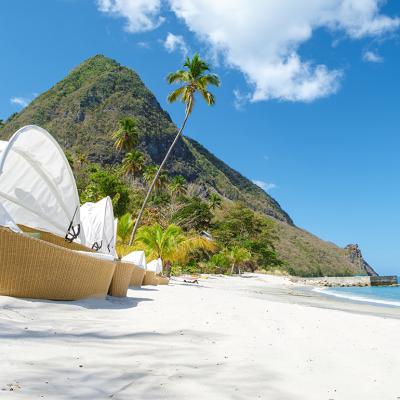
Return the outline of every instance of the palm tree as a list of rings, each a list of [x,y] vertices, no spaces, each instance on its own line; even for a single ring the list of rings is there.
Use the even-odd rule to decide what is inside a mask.
[[[241,265],[251,259],[251,255],[250,251],[244,248],[236,246],[235,246],[230,249],[225,250],[225,252],[224,252],[226,256],[229,260],[231,264],[231,274],[233,274],[235,270],[236,269],[237,269],[239,274],[241,273],[240,268]]]
[[[171,194],[177,197],[181,197],[185,195],[187,190],[186,185],[186,179],[182,176],[179,175],[172,178],[171,182],[169,186],[169,191],[170,189]]]
[[[154,185],[153,185],[157,193],[159,193],[164,189],[165,189],[167,185],[169,180],[168,176],[165,171],[162,171]],[[147,183],[151,186],[158,171],[158,170],[157,166],[153,165],[148,167],[147,167],[143,175],[144,178]]]
[[[183,65],[184,68],[172,73],[167,76],[167,80],[168,84],[179,83],[183,85],[169,94],[168,101],[172,103],[180,99],[185,105],[185,116],[182,125],[167,152],[152,182],[149,187],[141,209],[136,220],[134,228],[132,232],[130,243],[132,243],[136,232],[140,223],[143,213],[152,191],[159,176],[176,143],[181,136],[189,116],[193,110],[196,93],[199,93],[204,99],[208,105],[215,105],[215,96],[208,90],[209,84],[217,87],[221,84],[217,75],[209,73],[210,69],[209,65],[201,59],[199,55],[195,54],[192,59],[188,57]]]
[[[217,208],[221,208],[222,206],[222,198],[218,195],[215,193],[211,193],[208,200],[209,200],[209,208],[214,211]]]
[[[160,258],[164,263],[167,272],[169,275],[170,267],[172,262],[182,262],[186,261],[191,251],[195,249],[202,249],[210,251],[214,251],[216,246],[214,242],[204,237],[197,235],[185,236],[181,228],[171,223],[165,230],[159,224],[155,224],[150,226],[144,226],[139,229],[134,243],[135,247],[139,247],[144,250],[148,259],[155,259]]]
[[[122,166],[124,173],[128,175],[129,174],[133,175],[134,177],[138,176],[139,173],[143,171],[144,165],[144,155],[140,152],[136,150],[127,153],[124,158],[122,162]]]
[[[118,153],[122,151],[129,151],[133,149],[137,145],[139,132],[138,131],[137,122],[135,119],[126,117],[119,120],[119,129],[112,134],[112,137],[115,141],[114,146],[118,151]]]
[[[128,213],[125,214],[119,218],[117,228],[117,239],[123,243],[127,243],[134,223],[133,224],[132,216]]]

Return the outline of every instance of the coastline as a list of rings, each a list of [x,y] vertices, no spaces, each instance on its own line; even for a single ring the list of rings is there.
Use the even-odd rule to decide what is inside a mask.
[[[398,340],[400,309],[362,304],[326,296],[291,282],[287,278],[264,275],[247,274],[242,277],[203,276],[197,285],[186,284],[174,278],[169,285],[129,290],[128,298],[69,302],[39,301],[0,297],[0,359],[3,373],[0,377],[0,388],[3,399],[47,398],[59,400],[114,399],[164,399],[171,400],[224,399],[313,400],[396,399],[400,394],[397,382],[400,348]]]
[[[361,301],[350,298],[350,296],[338,296],[328,292],[329,288],[323,286],[313,285],[306,285],[292,281],[290,277],[283,277],[260,274],[245,274],[243,277],[249,276],[258,281],[267,283],[269,285],[254,290],[254,297],[264,297],[271,301],[294,304],[346,312],[389,318],[400,319],[400,307],[393,306],[382,302],[376,303],[373,300],[369,301],[365,299]]]

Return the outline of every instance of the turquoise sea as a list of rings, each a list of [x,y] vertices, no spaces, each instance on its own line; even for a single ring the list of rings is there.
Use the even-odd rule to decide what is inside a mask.
[[[356,287],[334,288],[329,288],[321,290],[317,290],[324,294],[359,302],[366,302],[370,303],[400,307],[400,286],[383,286],[379,287]]]

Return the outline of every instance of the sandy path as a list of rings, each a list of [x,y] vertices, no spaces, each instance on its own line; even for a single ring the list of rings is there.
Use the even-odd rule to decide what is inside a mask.
[[[262,290],[266,287],[279,290],[279,279],[266,283],[259,279],[224,278],[201,280],[199,287],[174,284],[167,287],[149,287],[129,292],[130,298],[68,303],[43,302],[0,297],[0,399],[67,399],[71,400],[130,399],[199,399],[338,400],[349,399],[394,400],[400,398],[399,374],[400,370],[400,320],[312,307],[274,301],[263,297]]]

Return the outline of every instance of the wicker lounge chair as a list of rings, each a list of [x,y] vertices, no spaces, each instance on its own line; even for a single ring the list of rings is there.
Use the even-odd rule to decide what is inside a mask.
[[[169,283],[169,278],[164,276],[157,276],[158,284],[161,285],[168,285]]]
[[[109,295],[117,297],[126,297],[128,289],[130,285],[131,277],[135,266],[130,263],[125,263],[120,261],[116,261],[116,266],[109,290]]]
[[[106,297],[115,268],[115,262],[92,257],[90,253],[86,254],[69,249],[38,239],[22,234],[13,232],[9,229],[0,227],[0,295],[55,300],[75,300],[92,297]]]
[[[144,286],[149,285],[158,285],[158,278],[155,272],[147,270],[144,277],[143,282],[143,284]]]
[[[130,286],[136,287],[140,287],[143,283],[146,271],[143,269],[135,265],[133,265],[133,270],[130,283]]]
[[[144,278],[146,271],[146,259],[144,251],[133,251],[122,258],[121,262],[129,263],[133,265],[133,269],[129,286],[140,287],[143,283]]]

